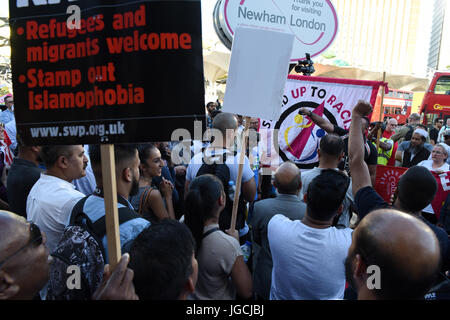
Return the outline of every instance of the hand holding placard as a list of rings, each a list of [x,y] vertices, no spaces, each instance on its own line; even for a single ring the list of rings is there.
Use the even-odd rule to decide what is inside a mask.
[[[292,49],[294,36],[289,34],[263,30],[246,28],[238,28],[234,37],[226,92],[224,99],[223,111],[247,116],[245,129],[242,135],[241,154],[239,161],[238,173],[235,196],[233,206],[231,225],[230,229],[234,232],[239,199],[246,146],[246,136],[248,136],[248,129],[251,117],[275,120],[279,115],[285,83],[287,78],[290,57]]]

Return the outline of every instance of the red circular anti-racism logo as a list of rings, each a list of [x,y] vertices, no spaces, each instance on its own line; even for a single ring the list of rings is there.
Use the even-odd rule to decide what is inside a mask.
[[[325,135],[325,131],[313,123],[309,117],[300,115],[299,108],[305,108],[322,117],[325,116],[326,119],[333,124],[337,124],[335,117],[324,107],[324,103],[319,104],[311,101],[302,101],[290,107],[282,113],[278,121],[275,125],[275,130],[278,130],[278,135],[274,137],[274,145],[279,145],[279,154],[283,161],[292,161],[297,164],[300,169],[310,169],[317,165],[318,159],[318,155],[317,151],[319,147],[320,139]]]

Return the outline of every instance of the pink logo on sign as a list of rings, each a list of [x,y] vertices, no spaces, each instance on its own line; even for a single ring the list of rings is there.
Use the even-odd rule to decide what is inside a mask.
[[[313,120],[308,120],[310,121],[300,133],[294,140],[291,144],[288,150],[288,151],[298,159],[300,159],[300,157],[310,137],[312,131],[315,125],[312,121]],[[312,112],[315,114],[321,117],[323,116],[324,108],[324,103],[326,102],[322,102],[319,107],[318,107]]]
[[[285,2],[278,0],[271,0],[273,8],[276,8],[275,14],[271,13],[273,20],[277,17],[283,19],[283,23],[278,25],[272,30],[279,31],[288,32],[293,34],[296,40],[296,44],[294,44],[293,54],[290,61],[293,62],[305,59],[305,52],[310,53],[311,57],[318,56],[330,46],[336,37],[338,28],[338,21],[336,12],[330,0],[325,0],[322,4],[325,11],[325,7],[329,16],[325,20],[322,12],[322,19],[321,24],[326,25],[324,29],[320,28],[312,29],[308,34],[313,38],[309,40],[305,40],[305,29],[294,30],[298,27],[300,22],[303,29],[303,23],[313,25],[318,24],[318,21],[313,19],[311,21],[298,15],[301,12],[297,9],[290,14],[288,10],[294,10],[289,6],[284,8]],[[245,5],[253,10],[257,10],[261,8],[261,12],[252,13],[252,17],[250,23],[242,23],[241,25],[247,27],[260,27],[264,29],[271,29],[272,27],[261,23],[262,18],[259,18],[258,24],[255,25],[255,16],[262,17],[262,11],[265,15],[269,15],[264,8],[264,1],[261,2],[261,6],[259,4],[261,0],[253,0],[253,2],[248,0],[225,0],[223,12],[226,27],[231,35],[234,36],[236,25],[234,25],[236,18],[233,16],[239,11],[236,9]],[[313,32],[317,32],[317,38]],[[293,17],[297,14],[297,19]],[[300,4],[296,7],[300,8]],[[292,7],[296,6],[295,3]],[[327,31],[326,27],[329,27]]]

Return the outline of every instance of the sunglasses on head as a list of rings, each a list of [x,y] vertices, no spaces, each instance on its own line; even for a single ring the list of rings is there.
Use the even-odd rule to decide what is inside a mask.
[[[42,233],[38,226],[34,223],[30,223],[30,240],[23,246],[8,257],[2,261],[0,263],[0,268],[7,262],[12,258],[30,246],[34,245],[36,247],[42,244],[43,239],[42,238]]]

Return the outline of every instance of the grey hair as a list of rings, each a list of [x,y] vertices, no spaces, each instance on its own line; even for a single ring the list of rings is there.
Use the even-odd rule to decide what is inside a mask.
[[[442,143],[437,143],[434,147],[438,146],[441,147],[441,148],[446,156],[446,160],[447,159],[449,155],[449,151],[448,148],[449,148],[446,144]]]
[[[409,118],[412,120],[417,121],[419,121],[421,117],[420,116],[418,113],[412,113]]]

